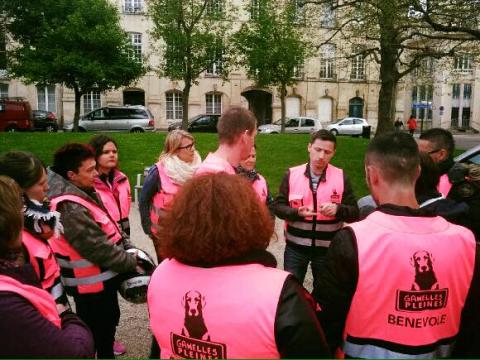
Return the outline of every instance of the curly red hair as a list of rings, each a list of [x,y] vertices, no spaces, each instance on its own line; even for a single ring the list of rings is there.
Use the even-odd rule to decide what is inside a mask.
[[[250,183],[245,179],[237,175],[219,173],[196,177],[186,183],[176,195],[172,207],[160,221],[157,238],[161,255],[167,258],[174,258],[184,263],[195,264],[211,265],[242,256],[253,250],[265,249],[268,245],[274,229],[274,224],[266,206],[260,202]]]

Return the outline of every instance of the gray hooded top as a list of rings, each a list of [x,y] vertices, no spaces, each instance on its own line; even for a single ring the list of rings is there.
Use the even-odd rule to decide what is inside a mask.
[[[64,229],[64,236],[67,242],[85,259],[103,268],[119,273],[135,271],[137,262],[135,256],[126,252],[123,248],[112,244],[100,227],[91,216],[89,211],[81,205],[70,201],[65,201],[58,204],[57,210],[61,215],[61,219]],[[48,182],[49,188],[48,195],[49,199],[63,195],[69,194],[78,196],[89,201],[94,201],[103,208],[103,206],[94,193],[90,195],[50,169],[48,169]]]

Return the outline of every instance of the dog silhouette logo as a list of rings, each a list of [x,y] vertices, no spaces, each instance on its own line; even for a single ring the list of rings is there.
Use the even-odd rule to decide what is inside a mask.
[[[182,331],[182,335],[196,339],[210,341],[210,336],[204,320],[203,313],[203,309],[206,305],[205,298],[200,292],[195,290],[186,292],[182,300],[182,305],[185,311],[184,324]]]
[[[332,193],[330,197],[332,203],[340,203],[340,196],[337,192],[336,189],[333,189]]]
[[[180,358],[197,359],[222,359],[227,358],[227,344],[211,341],[210,334],[205,322],[204,315],[204,311],[206,304],[205,296],[198,290],[188,290],[182,297],[181,301],[184,316],[181,334],[175,332],[171,332],[171,347],[174,354]]]
[[[434,260],[432,254],[425,250],[421,250],[414,253],[411,258],[411,263],[415,270],[415,275],[411,290],[439,290],[439,285],[433,267]]]

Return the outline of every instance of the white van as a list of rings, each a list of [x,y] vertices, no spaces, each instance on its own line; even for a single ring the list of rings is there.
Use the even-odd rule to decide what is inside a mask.
[[[285,119],[285,133],[311,133],[322,129],[321,123],[319,119],[308,117],[295,117],[293,118]],[[271,124],[262,125],[258,127],[258,133],[271,134],[276,134],[280,133],[281,125],[281,119]]]

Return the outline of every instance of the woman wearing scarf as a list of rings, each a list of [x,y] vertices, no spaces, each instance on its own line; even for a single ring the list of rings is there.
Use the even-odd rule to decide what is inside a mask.
[[[32,265],[39,279],[43,289],[47,290],[55,299],[59,313],[69,309],[68,299],[61,283],[60,268],[47,241],[53,236],[57,236],[64,230],[59,220],[60,214],[55,211],[50,211],[48,200],[46,196],[48,188],[46,169],[41,161],[31,153],[18,151],[10,151],[0,155],[0,174],[12,178],[21,188],[23,200],[24,227],[22,233],[22,242],[24,251],[25,261]]]
[[[268,185],[265,179],[262,175],[257,172],[256,168],[256,144],[252,148],[248,158],[240,162],[239,166],[236,168],[236,172],[241,175],[247,178],[247,180],[251,183],[261,202],[265,203],[269,210],[273,218],[274,216],[273,208],[272,206],[273,202],[273,198],[270,193]]]
[[[151,167],[145,179],[140,196],[139,206],[143,231],[153,239],[156,250],[158,260],[161,260],[158,250],[158,245],[154,239],[153,235],[156,231],[158,221],[170,206],[175,194],[184,183],[191,178],[201,162],[201,158],[195,148],[195,140],[191,134],[182,130],[174,130],[167,135],[164,146],[164,148],[157,163]]]
[[[14,180],[5,176],[0,176],[0,327],[0,358],[58,358],[95,357],[94,348],[92,336],[87,326],[74,314],[70,311],[64,311],[59,315],[56,304],[50,294],[43,289],[32,264],[25,261],[29,259],[24,254],[22,243],[22,204],[20,190]],[[38,222],[40,227],[42,222]]]

